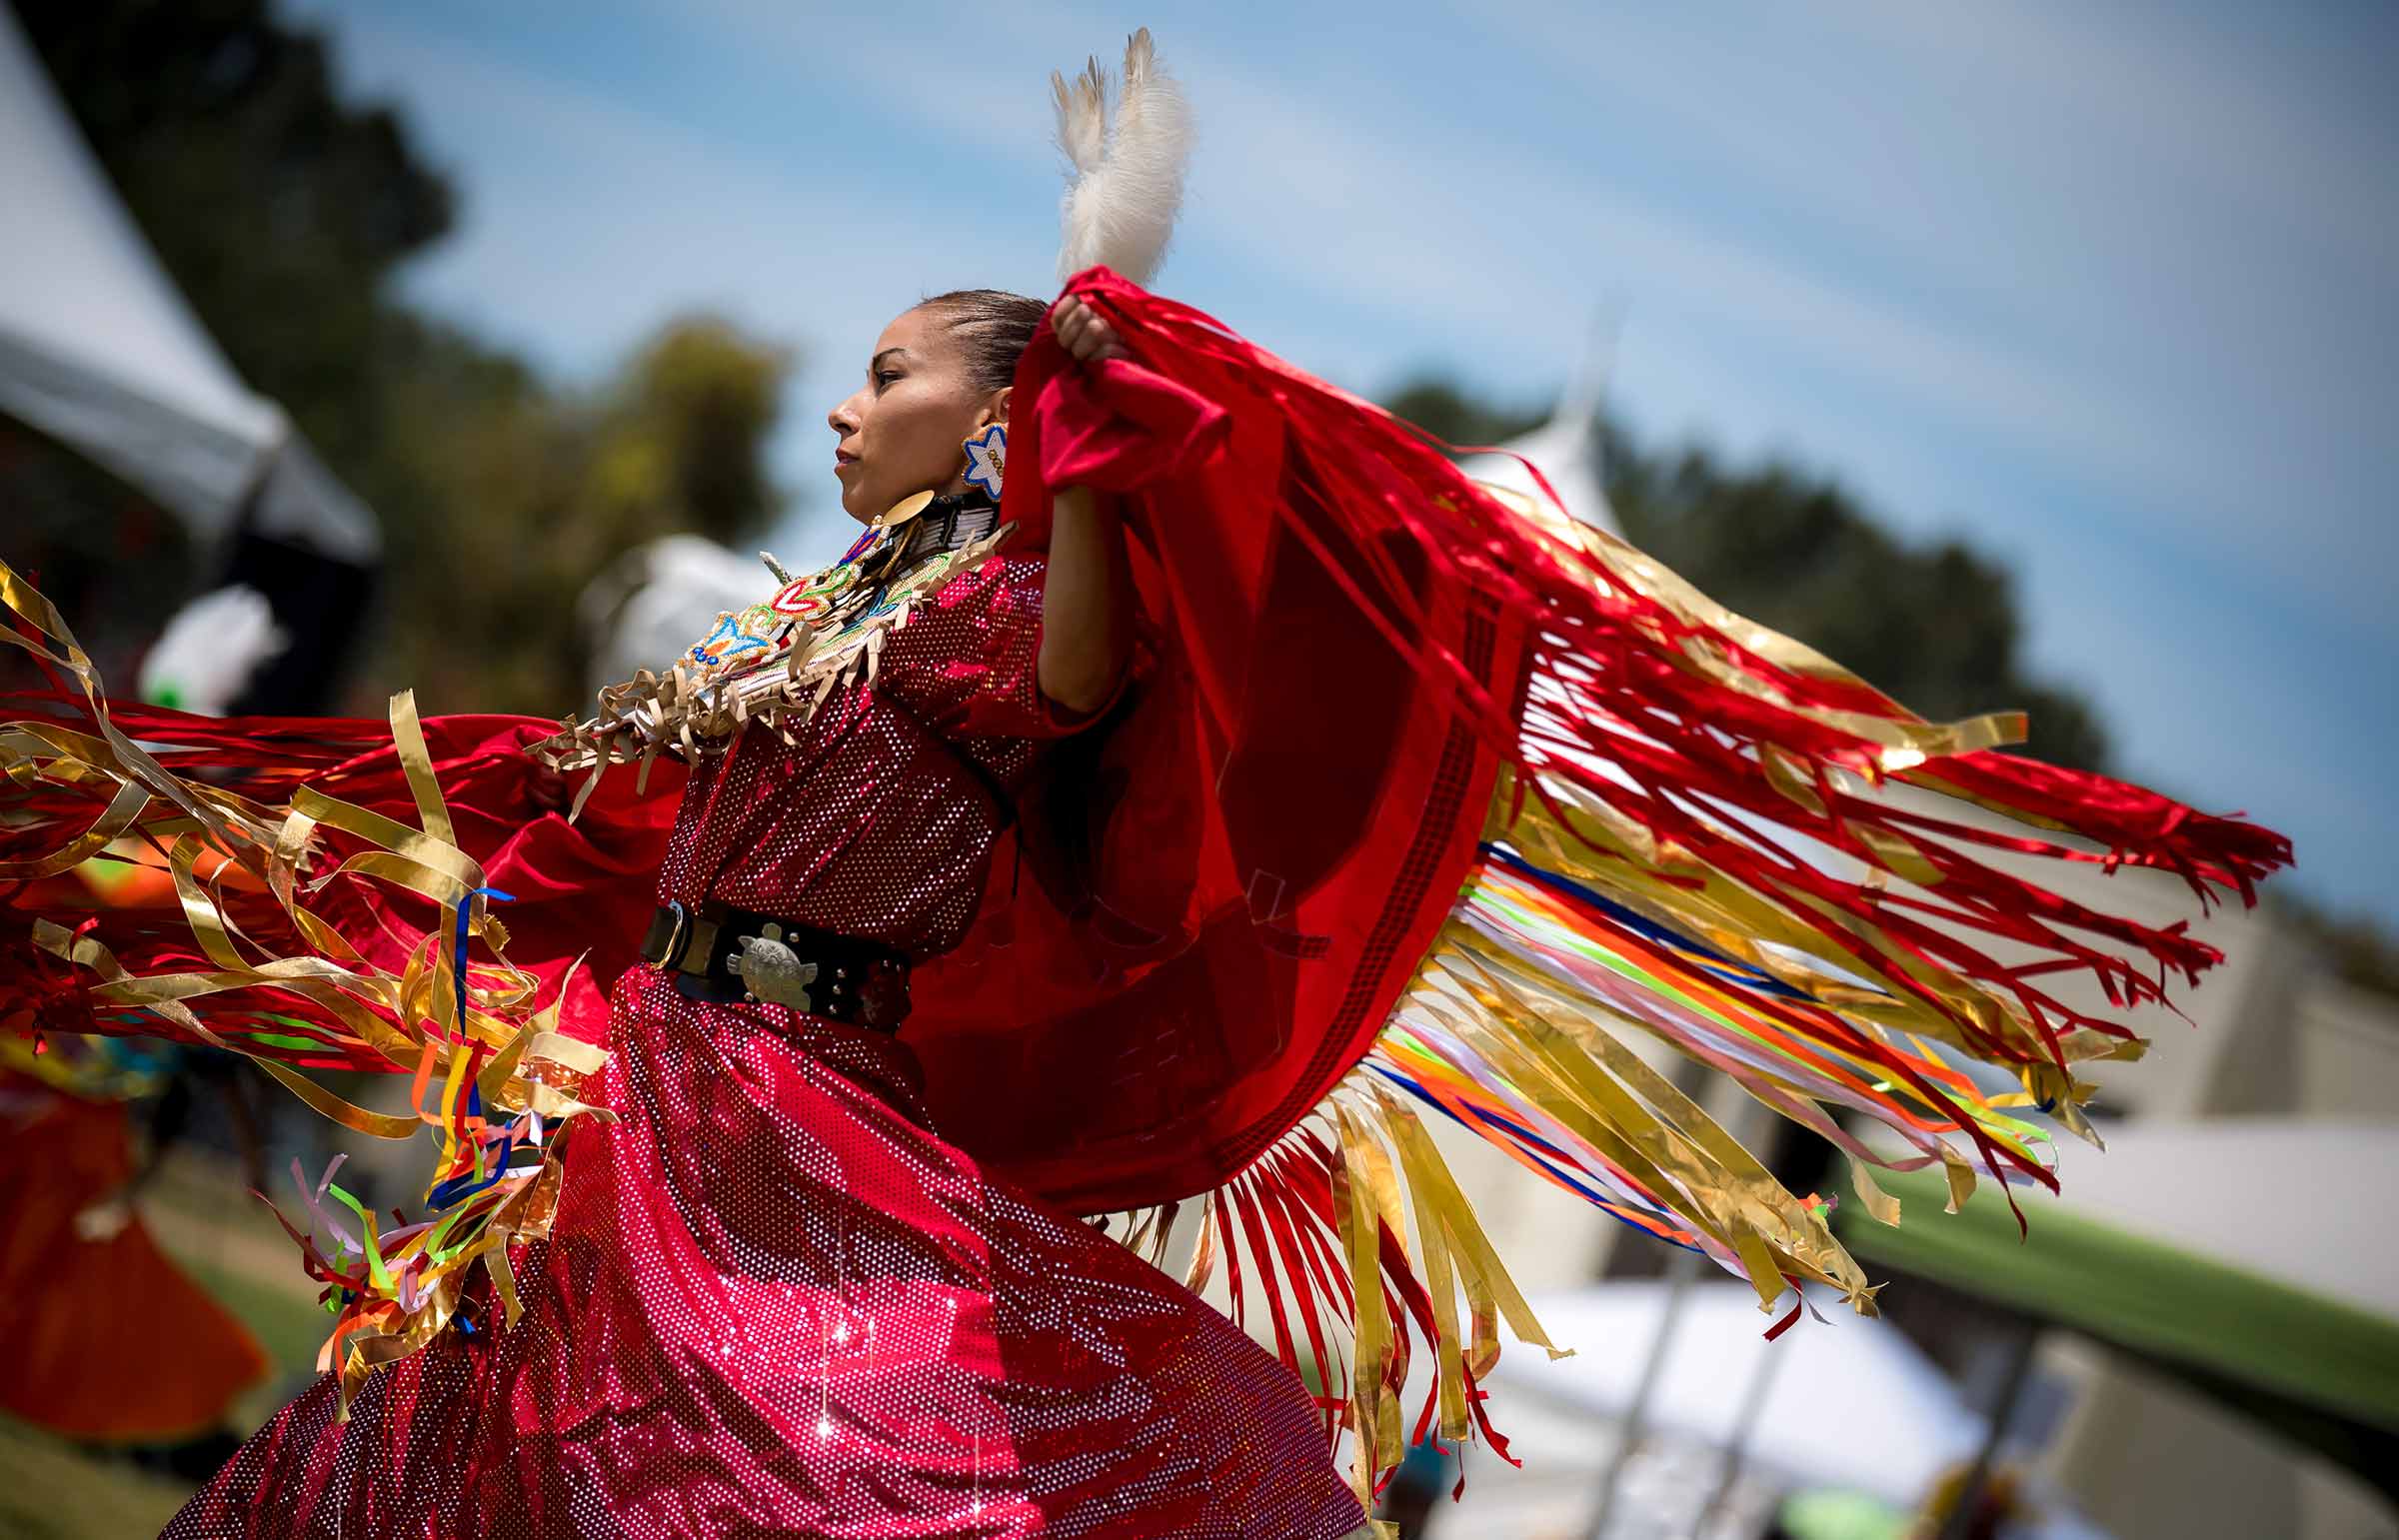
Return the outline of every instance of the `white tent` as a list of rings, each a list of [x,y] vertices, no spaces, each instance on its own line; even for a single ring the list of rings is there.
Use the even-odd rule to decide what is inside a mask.
[[[1742,1284],[1695,1284],[1673,1327],[1655,1397],[1643,1411],[1648,1426],[1714,1445],[1734,1438],[1764,1359],[1778,1357],[1748,1439],[1747,1460],[1784,1480],[1867,1491],[1902,1507],[1916,1502],[1944,1470],[1972,1455],[1983,1420],[1964,1406],[1945,1376],[1894,1328],[1877,1319],[1840,1318],[1827,1325],[1804,1320],[1774,1343],[1762,1337],[1773,1318],[1759,1314],[1755,1295]],[[1510,1391],[1524,1390],[1591,1417],[1612,1418],[1632,1403],[1656,1334],[1667,1317],[1665,1283],[1618,1282],[1536,1298],[1533,1309],[1553,1341],[1572,1346],[1574,1357],[1551,1361],[1519,1348],[1502,1356],[1495,1381]]]
[[[1569,516],[1615,536],[1621,533],[1605,497],[1601,475],[1601,445],[1595,425],[1607,377],[1609,318],[1601,317],[1574,380],[1561,395],[1548,421],[1526,434],[1495,447],[1505,453],[1470,457],[1460,464],[1469,477],[1541,502],[1546,502],[1523,461],[1539,469]]]
[[[2107,1128],[2104,1153],[2075,1143],[2059,1150],[2064,1193],[2056,1199],[2033,1198],[2251,1273],[2288,1286],[2327,1295],[2376,1316],[2399,1322],[2399,1230],[2389,1222],[2393,1192],[2399,1192],[2399,1123],[2266,1117],[2230,1117],[2190,1121],[2139,1120]]]
[[[592,655],[590,670],[594,689],[629,679],[640,669],[664,670],[707,633],[719,615],[753,604],[772,591],[773,581],[761,559],[748,559],[699,536],[673,534],[626,553],[587,586],[578,602],[579,619]]]
[[[320,464],[277,406],[247,389],[188,308],[118,198],[60,100],[11,11],[0,3],[0,205],[7,211],[0,246],[0,412],[35,427],[104,466],[187,521],[203,540],[223,536],[248,506],[252,530],[338,560],[368,566],[380,551],[380,533],[369,511]]]

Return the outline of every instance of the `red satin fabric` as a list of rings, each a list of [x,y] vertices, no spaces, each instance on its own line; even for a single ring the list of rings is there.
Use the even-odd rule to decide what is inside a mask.
[[[637,962],[686,771],[671,759],[652,766],[648,785],[637,792],[631,771],[605,779],[578,821],[533,805],[528,794],[537,768],[524,749],[557,731],[554,723],[496,715],[430,719],[424,730],[460,845],[483,860],[487,882],[514,900],[495,907],[511,934],[510,960],[571,991],[561,1025],[572,1034],[599,1042],[608,1036],[606,995],[618,975]],[[379,884],[335,884],[317,899],[326,916],[380,963],[399,969],[410,941],[435,923],[434,908]],[[395,754],[383,746],[349,761],[313,782],[328,793],[415,823],[416,811]]]
[[[575,823],[537,806],[528,793],[539,769],[522,751],[557,731],[555,723],[503,715],[427,719],[423,731],[461,845],[483,863],[489,881],[516,898],[500,909],[514,938],[510,959],[543,977],[545,997],[567,982],[566,1029],[593,1042],[606,1038],[606,989],[637,957],[686,773],[678,761],[655,764],[642,790],[630,770],[605,779]],[[0,903],[14,911],[0,931],[0,1029],[175,1035],[171,1023],[139,1011],[94,1017],[76,972],[31,946],[32,915],[73,928],[90,924],[120,962],[137,974],[209,969],[163,871],[154,869],[101,894],[70,874],[0,889]],[[177,773],[205,776],[266,805],[281,802],[303,783],[414,825],[418,816],[385,722],[335,719],[211,719],[144,705],[110,706],[111,718]],[[342,879],[304,900],[371,959],[396,971],[437,916],[433,906],[386,885]],[[301,945],[273,897],[248,880],[228,880],[218,890],[232,919],[263,948],[293,951]],[[256,990],[210,998],[210,1021],[238,1038],[241,1012],[319,1013],[306,999]],[[93,807],[75,791],[33,786],[9,788],[11,811],[48,814],[75,828],[90,821]],[[405,1069],[369,1052],[338,1054],[251,1042],[257,1052],[312,1068]],[[0,714],[73,718],[72,703],[56,695],[0,697]],[[38,853],[53,827],[0,830],[0,854]]]
[[[1108,306],[1142,360],[1074,370],[1046,332],[1019,367],[1004,512],[1028,545],[1044,541],[1052,486],[1082,485],[1118,496],[1125,511],[1151,663],[1109,727],[1022,798],[1019,840],[1030,879],[992,897],[964,945],[919,974],[917,1043],[938,1123],[997,1171],[1080,1213],[1166,1202],[1214,1189],[1295,1124],[1363,1054],[1452,903],[1473,850],[1505,741],[1478,732],[1453,683],[1422,660],[1438,650],[1504,710],[1522,689],[1525,612],[1505,613],[1465,585],[1435,581],[1436,565],[1395,517],[1366,518],[1355,466],[1331,463],[1291,426],[1376,417],[1265,356],[1213,360],[1144,323],[1156,298],[1099,270],[1069,287]]]

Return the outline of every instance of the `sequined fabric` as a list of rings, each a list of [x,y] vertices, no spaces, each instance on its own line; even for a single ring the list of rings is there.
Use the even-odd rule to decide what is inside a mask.
[[[1328,1461],[1312,1405],[1288,1371],[1186,1291],[1096,1231],[995,1183],[924,1124],[916,1060],[901,1040],[776,1008],[691,1002],[647,968],[622,977],[611,1000],[612,1059],[595,1092],[620,1120],[577,1133],[553,1237],[517,1257],[525,1316],[505,1329],[487,1295],[470,1311],[476,1325],[375,1376],[343,1424],[325,1379],[260,1431],[167,1530],[174,1540],[325,1535],[343,1540],[674,1536],[977,1537],[1335,1537],[1352,1532],[1361,1515]],[[719,898],[932,954],[955,942],[980,893],[1008,797],[1064,723],[1034,688],[1042,563],[1011,557],[959,580],[890,643],[875,685],[830,705],[788,746],[760,733],[690,783],[661,894]]]
[[[726,759],[705,761],[689,781],[659,893],[691,904],[709,898],[880,941],[923,959],[955,945],[981,897],[992,844],[1007,818],[1005,798],[1031,769],[1042,742],[1072,728],[1040,696],[1035,677],[1044,564],[1037,557],[1000,557],[949,586],[886,643],[873,687],[832,700],[798,727],[790,747],[763,732],[749,733]]]

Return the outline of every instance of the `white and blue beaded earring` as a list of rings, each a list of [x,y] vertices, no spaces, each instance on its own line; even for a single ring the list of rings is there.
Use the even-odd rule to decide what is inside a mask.
[[[978,488],[997,502],[1002,494],[1007,437],[1005,424],[996,422],[964,443],[967,465],[964,479],[969,485]]]

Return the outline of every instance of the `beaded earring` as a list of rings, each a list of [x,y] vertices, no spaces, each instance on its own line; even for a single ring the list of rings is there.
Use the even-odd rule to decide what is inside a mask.
[[[978,488],[997,502],[1002,494],[1007,437],[1005,424],[996,422],[965,442],[967,467],[964,478],[969,485]]]

